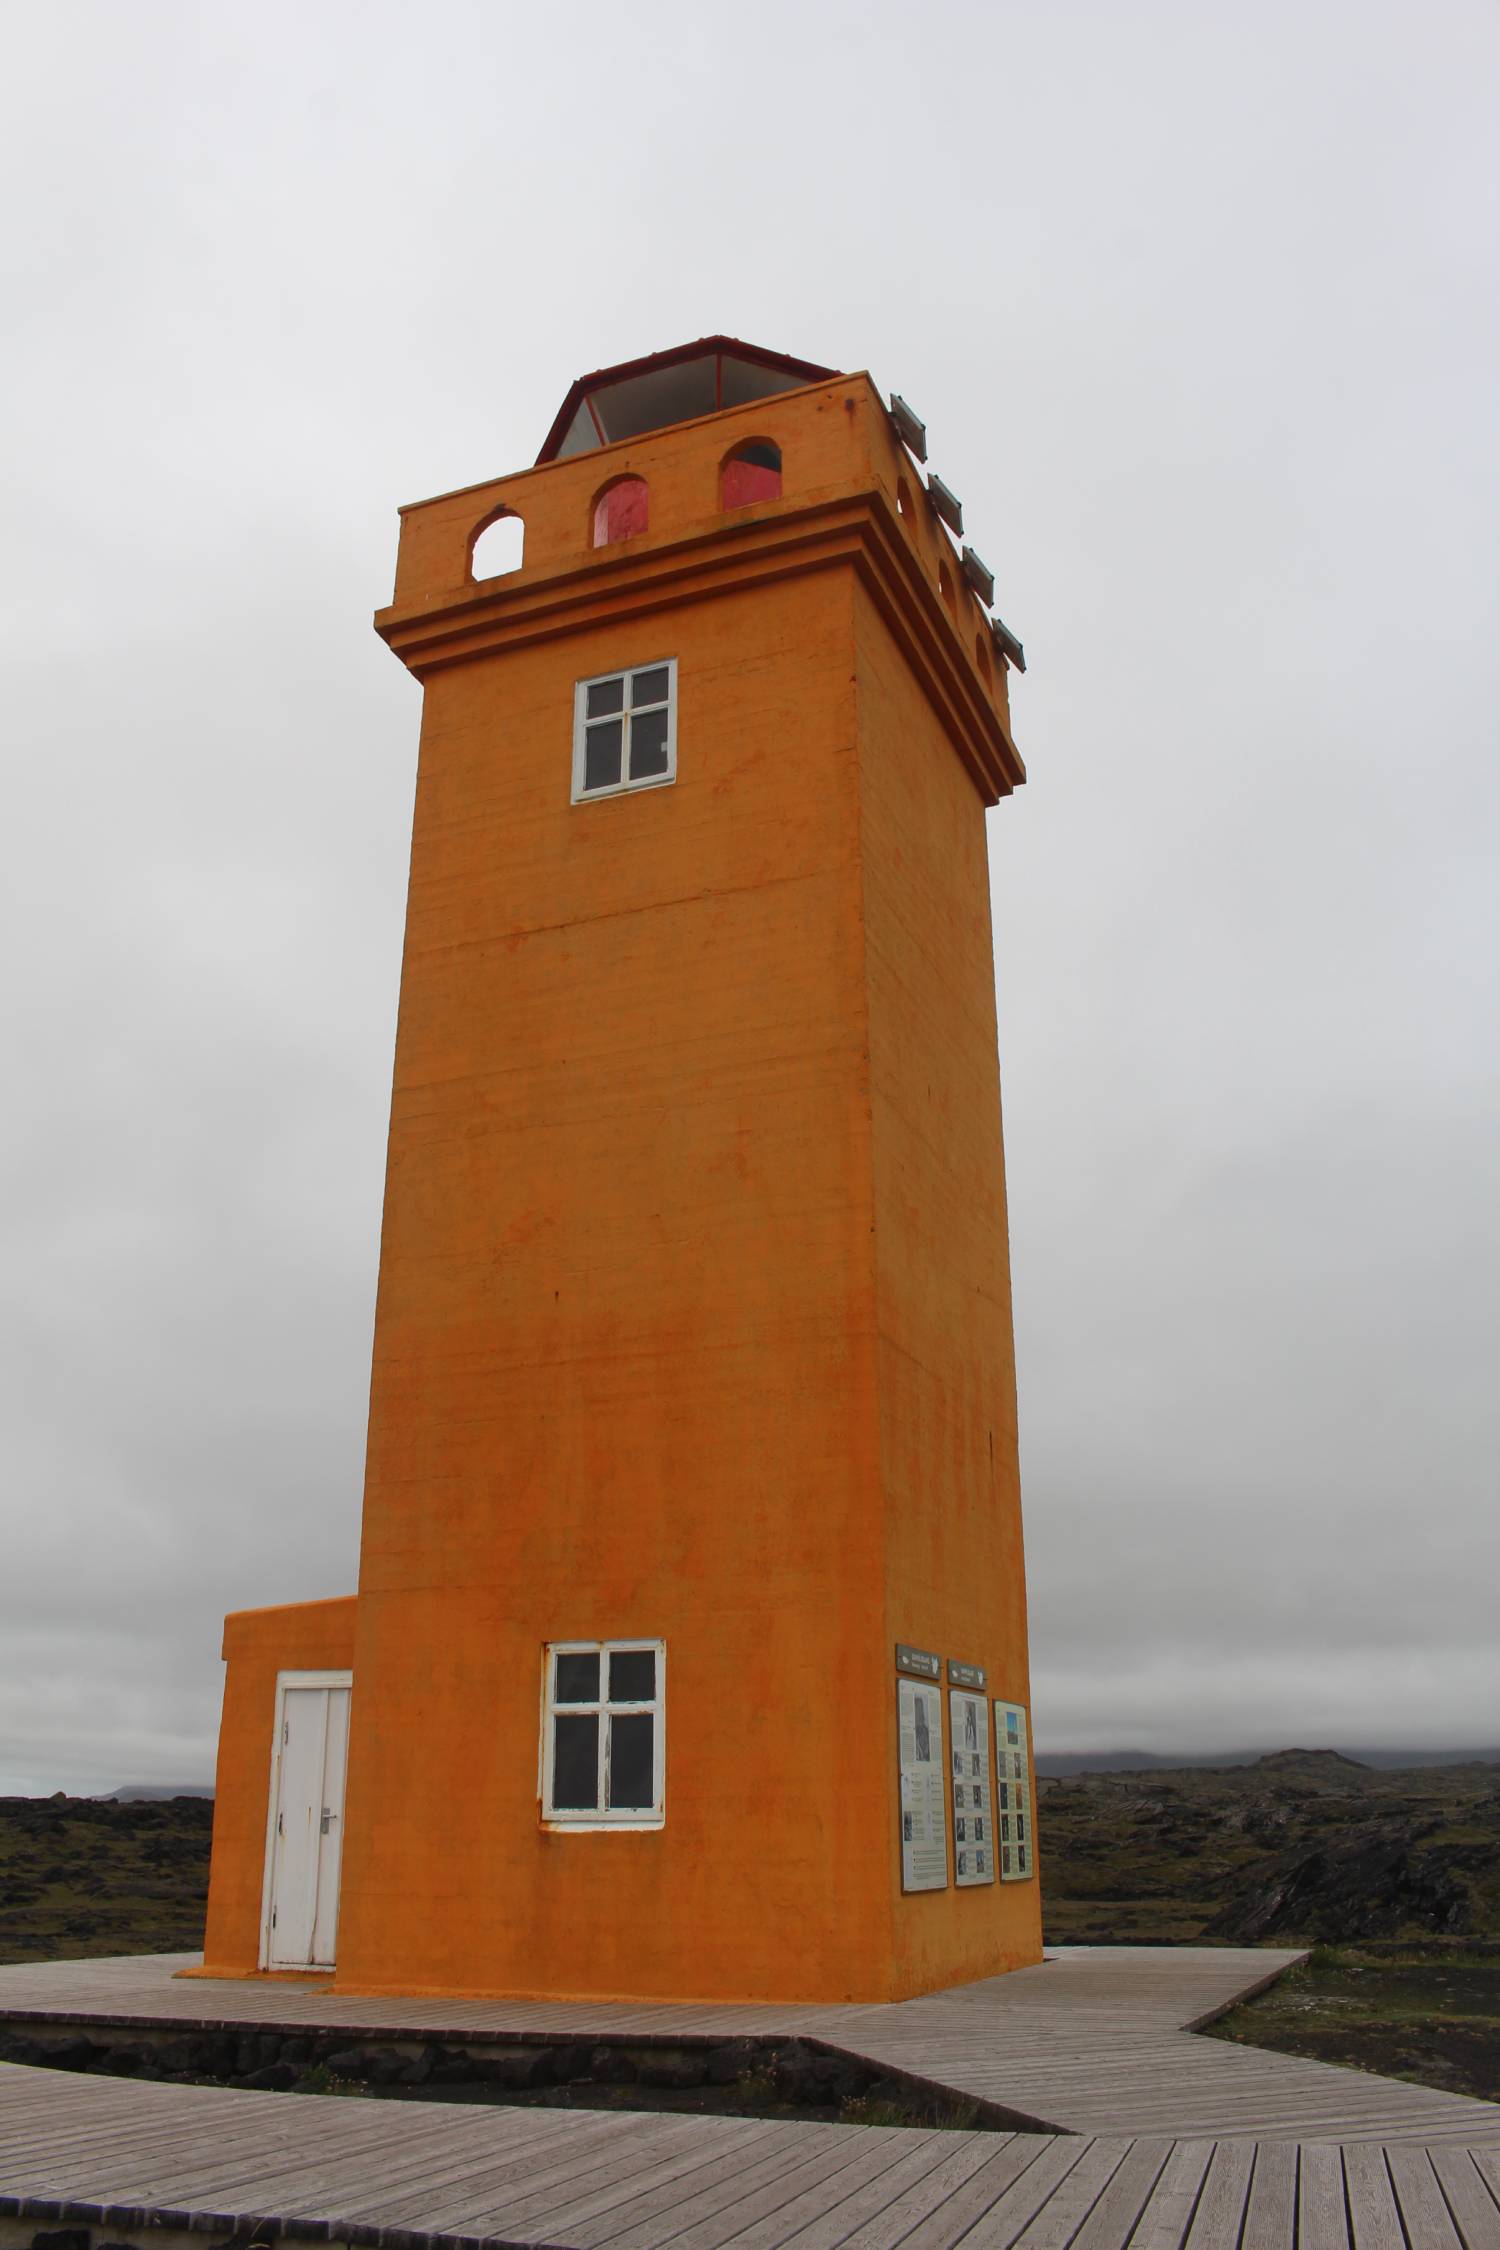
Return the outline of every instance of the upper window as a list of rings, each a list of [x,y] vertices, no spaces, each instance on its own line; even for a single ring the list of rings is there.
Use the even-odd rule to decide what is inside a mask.
[[[605,1643],[554,1643],[546,1650],[542,1796],[543,1816],[550,1821],[585,1824],[660,1825],[664,1818],[664,1642],[621,1641]]]
[[[769,441],[760,440],[747,443],[736,449],[723,464],[721,483],[721,504],[727,509],[779,498],[782,492],[782,457],[779,447]]]
[[[617,480],[606,487],[596,500],[593,512],[592,541],[596,549],[644,533],[649,526],[649,489],[645,480],[634,475]]]
[[[675,777],[676,737],[676,659],[665,659],[644,666],[580,681],[575,689],[572,801],[673,781]]]

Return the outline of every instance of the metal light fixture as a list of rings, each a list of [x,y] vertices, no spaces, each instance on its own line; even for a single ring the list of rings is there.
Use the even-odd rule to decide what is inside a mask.
[[[889,410],[899,438],[919,463],[925,463],[927,458],[926,426],[899,395],[892,393]]]
[[[963,528],[962,503],[936,475],[929,472],[927,480],[927,490],[935,511],[939,517],[953,532],[957,537],[961,537]]]
[[[976,554],[972,547],[965,545],[961,555],[961,565],[965,578],[986,607],[992,605],[994,598],[994,579],[992,573]]]
[[[1022,673],[1026,672],[1026,662],[1023,646],[997,616],[991,620],[992,639],[1000,655]]]

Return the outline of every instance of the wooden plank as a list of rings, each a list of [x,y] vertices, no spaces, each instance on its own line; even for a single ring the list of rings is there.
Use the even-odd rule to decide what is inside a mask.
[[[1117,2250],[1129,2239],[1171,2154],[1171,2143],[1164,2140],[1136,2140],[1072,2242],[1071,2250]]]
[[[1222,2141],[1215,2147],[1186,2239],[1187,2250],[1237,2250],[1246,2206],[1255,2145],[1248,2142]]]
[[[944,2250],[960,2239],[973,2250],[985,2239],[992,2246],[1009,2244],[1091,2146],[1086,2140],[1070,2137],[1042,2138],[1027,2136],[1001,2151],[928,2219],[910,2231],[900,2250]],[[971,2230],[982,2220],[990,2232],[982,2238]]]
[[[1432,2164],[1465,2250],[1500,2250],[1500,2211],[1469,2151],[1444,2148],[1430,2151]]]
[[[768,2181],[749,2198],[729,2200],[714,2215],[696,2221],[685,2232],[662,2236],[678,2250],[715,2250],[732,2242],[739,2249],[746,2225],[763,2224],[775,2228],[770,2240],[779,2244],[800,2231],[807,2216],[822,2209],[825,2190],[831,2184],[845,2194],[885,2175],[889,2168],[887,2149],[855,2150],[842,2147],[828,2151],[815,2162]],[[927,2133],[916,2136],[908,2129],[890,2129],[905,2139],[928,2139]]]
[[[1425,2149],[1393,2146],[1384,2153],[1396,2204],[1408,2243],[1421,2244],[1421,2250],[1465,2250]]]
[[[1014,2231],[1008,2219],[996,2225],[996,2213],[986,2214],[963,2240],[975,2250],[1009,2250],[1014,2243],[1024,2250],[1063,2250],[1129,2153],[1131,2143],[1121,2139],[1092,2139],[1021,2231]]]
[[[1346,2250],[1349,2240],[1342,2150],[1332,2144],[1304,2144],[1299,2151],[1298,2210],[1298,2245],[1317,2245],[1317,2250]]]
[[[734,2240],[734,2250],[782,2250],[782,2246],[795,2244],[797,2250],[829,2250],[844,2243],[851,2230],[859,2226],[871,2211],[883,2209],[914,2184],[926,2184],[944,2163],[944,2153],[935,2136],[922,2135],[914,2148],[903,2145],[913,2136],[894,2133],[878,2162],[844,2170],[822,2182],[810,2201],[810,2210],[789,2225],[780,2214],[767,2214]],[[964,2135],[965,2144],[985,2137]],[[979,2162],[983,2163],[985,2151],[979,2150]]]
[[[1408,2250],[1395,2203],[1383,2147],[1354,2145],[1343,2150],[1344,2170],[1351,2236],[1356,2250]]]
[[[1256,2144],[1241,2250],[1290,2250],[1296,2236],[1297,2210],[1298,2149],[1294,2142],[1266,2142]]]
[[[884,2162],[883,2151],[863,2149],[852,2129],[831,2126],[801,2129],[791,2146],[773,2127],[774,2140],[766,2160],[755,2166],[743,2150],[717,2154],[714,2162],[681,2174],[675,2181],[658,2185],[654,2173],[640,2192],[584,2225],[560,2217],[551,2222],[574,2250],[586,2250],[589,2244],[639,2239],[644,2229],[649,2240],[714,2243],[797,2199],[830,2175],[854,2166]]]
[[[211,2135],[205,2132],[190,2158],[178,2151],[160,2155],[144,2148],[140,2165],[113,2174],[120,2200],[163,2200],[178,2208],[205,2196],[258,2209],[267,2203],[269,2182],[280,2178],[281,2163],[262,2143],[259,2154],[242,2146],[224,2153],[215,2151]],[[320,2117],[306,2119],[307,2138],[297,2155],[295,2174],[315,2165],[320,2182],[332,2186],[345,2175],[361,2186],[378,2176],[388,2184],[411,2178],[429,2179],[453,2147],[466,2151],[471,2135],[449,2111],[421,2141],[407,2129],[373,2140],[364,2131],[346,2145],[336,2127],[319,2136]]]
[[[938,2162],[921,2177],[907,2182],[887,2174],[847,2205],[839,2216],[853,2231],[823,2238],[827,2244],[837,2243],[845,2250],[889,2250],[890,2244],[904,2241],[913,2226],[944,2204],[988,2161],[993,2151],[984,2145],[991,2136],[944,2134],[950,2147],[936,2150]],[[810,2250],[801,2235],[794,2238],[800,2250]]]
[[[796,2163],[810,2161],[814,2151],[789,2163],[785,2148],[776,2144],[770,2154],[747,2164],[737,2154],[722,2158],[688,2183],[690,2193],[673,2201],[669,2219],[663,2214],[649,2212],[635,2217],[628,2208],[596,2229],[575,2230],[580,2242],[590,2245],[608,2243],[616,2250],[659,2250],[659,2245],[685,2237],[691,2240],[693,2228],[705,2228],[727,2207],[750,2198],[759,2187],[783,2182]],[[824,2137],[860,2129],[829,2126],[802,2129]]]
[[[954,2152],[955,2133],[935,2133],[878,2170],[846,2174],[837,2184],[839,2195],[821,2197],[821,2206],[804,2215],[800,2199],[782,2234],[733,2235],[733,2250],[767,2250],[768,2243],[796,2243],[796,2250],[832,2250],[832,2245],[877,2244],[877,2250],[886,2250],[979,2169],[987,2156],[981,2133],[965,2133],[959,2150]]]
[[[1131,2250],[1182,2250],[1198,2201],[1215,2144],[1211,2141],[1195,2140],[1176,2143],[1129,2240]]]
[[[973,2250],[1012,2250],[1012,2243],[1025,2243],[1025,2250],[1051,2250],[1054,2243],[1066,2243],[1120,2165],[1130,2143],[1116,2140],[1083,2140],[1071,2164],[1059,2168],[1056,2180],[1044,2180],[1039,2162],[1023,2172],[1012,2188],[962,2236]]]
[[[680,2184],[697,2174],[704,2166],[719,2161],[726,2152],[719,2138],[698,2133],[669,2155],[659,2154],[644,2184],[637,2178],[606,2177],[595,2182],[582,2194],[562,2200],[548,2214],[548,2224],[556,2231],[565,2230],[576,2250],[583,2250],[595,2236],[634,2222],[645,2211],[647,2198],[663,2207],[687,2192]],[[768,2144],[787,2146],[779,2128],[770,2122],[758,2126],[747,2120],[746,2133],[734,2143],[741,2161],[750,2162],[752,2154],[764,2153]]]
[[[1040,2136],[1018,2135],[988,2155],[976,2172],[932,2212],[916,2222],[903,2240],[902,2250],[946,2250],[978,2216],[990,2210],[1040,2159],[1049,2159],[1055,2174],[1059,2149],[1072,2151],[1075,2157],[1084,2144]]]
[[[438,2187],[428,2180],[414,2181],[411,2194],[397,2198],[379,2180],[370,2182],[370,2196],[342,2204],[338,2216],[423,2232],[476,2231],[460,2223],[490,2206],[504,2211],[508,2226],[518,2230],[533,2216],[549,2217],[570,2189],[583,2194],[612,2183],[622,2195],[654,2177],[660,2164],[684,2149],[699,2163],[717,2160],[723,2155],[723,2138],[702,2128],[724,2121],[639,2115],[609,2119],[620,2128],[607,2136],[574,2134],[548,2138],[543,2146],[522,2148],[506,2160],[487,2166],[482,2146],[471,2151],[467,2164]]]

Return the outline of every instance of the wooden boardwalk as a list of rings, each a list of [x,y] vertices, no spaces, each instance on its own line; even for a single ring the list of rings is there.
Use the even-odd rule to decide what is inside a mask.
[[[412,2250],[443,2244],[552,2245],[556,2250],[865,2245],[874,2250],[1394,2250],[1500,2250],[1500,2108],[1357,2073],[1199,2039],[1189,2029],[1296,1956],[1211,1949],[1077,1949],[1020,1974],[892,2007],[746,2008],[363,2000],[320,1985],[173,1979],[177,1960],[78,1962],[0,1969],[0,2018],[16,2024],[246,2025],[391,2037],[671,2040],[795,2034],[1052,2125],[1058,2132],[959,2133],[670,2115],[320,2099],[0,2066],[0,2250],[62,2223],[105,2229],[104,2241],[226,2236],[260,2220],[293,2237]]]
[[[383,2103],[134,2083],[7,2066],[0,2068],[0,2243],[30,2243],[33,2233],[62,2224],[91,2226],[113,2241],[249,2238],[268,2217],[282,2236],[395,2250],[427,2250],[438,2244],[552,2246],[552,2250],[835,2250],[1186,2250],[1500,2250],[1500,2151],[1150,2137],[980,2134],[684,2117]]]
[[[863,2059],[917,2084],[983,2103],[1023,2129],[1221,2139],[1282,2137],[1500,2147],[1500,2107],[1404,2082],[1195,2036],[1192,2031],[1302,1958],[1297,1952],[1222,1948],[1078,1948],[1060,1951],[1036,1968],[892,2006],[732,2006],[368,1998],[330,1992],[324,1982],[189,1980],[173,1974],[193,1956],[135,1957],[0,1968],[0,2021],[116,2022],[163,2027],[250,2025],[272,2030],[347,2030],[352,2037],[665,2041],[675,2044],[748,2035],[797,2036]]]

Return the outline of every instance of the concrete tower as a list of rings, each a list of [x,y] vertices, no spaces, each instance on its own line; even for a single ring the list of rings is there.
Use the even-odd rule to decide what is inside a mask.
[[[394,599],[376,627],[425,688],[380,1267],[358,1597],[232,1617],[206,1967],[214,1974],[333,1965],[347,1990],[774,1999],[888,1999],[1036,1961],[1041,1945],[1025,1743],[1026,1624],[985,812],[1024,777],[1008,728],[1008,633],[987,618],[938,508],[874,385],[717,338],[575,384],[535,468],[404,509]],[[484,533],[511,518],[525,526],[520,567],[484,578]]]

